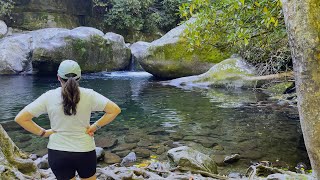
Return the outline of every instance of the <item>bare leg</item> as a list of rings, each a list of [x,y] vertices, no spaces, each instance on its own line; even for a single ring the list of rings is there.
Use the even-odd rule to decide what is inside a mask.
[[[69,179],[72,180],[76,180],[76,177],[71,178],[73,179]]]
[[[96,175],[91,176],[93,177],[85,178],[81,178],[81,180],[96,180]]]

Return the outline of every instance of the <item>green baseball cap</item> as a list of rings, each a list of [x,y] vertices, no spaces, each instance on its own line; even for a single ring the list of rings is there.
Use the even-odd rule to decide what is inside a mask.
[[[58,76],[59,76],[64,79],[68,79],[69,77],[65,76],[68,74],[72,74],[72,73],[76,75],[75,77],[72,77],[76,79],[77,79],[81,77],[81,69],[78,63],[72,60],[65,60],[61,62],[58,69]]]

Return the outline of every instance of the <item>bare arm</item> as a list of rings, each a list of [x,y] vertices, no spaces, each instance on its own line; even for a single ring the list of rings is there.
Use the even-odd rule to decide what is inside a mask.
[[[115,103],[111,101],[109,101],[104,109],[105,114],[97,121],[94,123],[101,127],[106,125],[108,124],[115,119],[117,115],[121,113],[121,109]],[[87,132],[88,134],[93,135],[93,134],[97,129],[97,127],[93,124],[88,128]]]
[[[30,113],[26,111],[20,111],[18,115],[15,118],[15,122],[16,122],[26,130],[34,134],[40,136],[44,130],[45,132],[44,137],[46,137],[50,136],[53,132],[52,130],[45,130],[35,123],[32,119],[34,116]]]

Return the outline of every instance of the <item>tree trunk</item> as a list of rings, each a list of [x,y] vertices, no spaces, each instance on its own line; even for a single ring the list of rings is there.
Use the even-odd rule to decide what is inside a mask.
[[[304,137],[305,143],[313,170],[314,176],[318,179],[320,179],[320,106],[320,0],[282,0],[285,19],[294,65],[294,71],[297,89],[298,100],[298,104],[301,126]]]

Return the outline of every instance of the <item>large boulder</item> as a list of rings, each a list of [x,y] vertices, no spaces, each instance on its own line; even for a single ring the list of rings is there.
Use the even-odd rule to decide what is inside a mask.
[[[4,38],[0,42],[0,69],[0,74],[15,74],[23,72],[32,72],[42,74],[55,74],[61,61],[68,59],[76,60],[82,68],[83,72],[91,72],[121,70],[126,69],[130,63],[130,49],[126,47],[123,39],[120,35],[107,33],[106,35],[99,30],[89,27],[79,27],[71,30],[60,28],[50,28],[29,32],[30,33],[16,35]]]
[[[74,28],[88,23],[87,19],[92,15],[93,2],[86,0],[69,0],[65,1],[59,0],[60,1],[46,0],[14,0],[15,4],[15,8],[13,9],[11,14],[11,18],[6,20],[9,24],[12,27],[27,30],[35,30],[45,28],[59,27],[60,28]]]
[[[5,34],[6,36],[7,31],[8,33],[8,28],[5,22],[1,20],[0,21],[0,38],[2,38]]]
[[[210,69],[212,65],[219,62],[229,56],[230,54],[216,48],[204,47],[200,49],[196,49],[192,52],[188,51],[187,43],[181,36],[189,24],[195,22],[197,18],[191,18],[190,20],[183,24],[173,29],[159,39],[154,41],[150,43],[142,42],[138,42],[134,44],[130,47],[132,52],[133,57],[138,60],[141,65],[143,69],[150,73],[159,78],[167,79],[171,79],[181,77],[193,75],[197,75],[205,72]]]
[[[243,88],[247,88],[256,86],[257,81],[254,77],[255,73],[255,69],[241,58],[239,57],[232,57],[221,62],[215,65],[207,72],[200,75],[193,76],[180,78],[169,81],[167,84],[180,87],[186,86],[193,87],[191,86],[202,87],[226,87]]]
[[[40,174],[34,162],[30,159],[28,159],[28,156],[22,152],[20,150],[13,142],[8,135],[1,125],[0,126],[0,179],[18,179],[22,180],[27,179],[26,176],[29,179],[41,179]]]
[[[180,166],[180,169],[195,172],[199,171],[203,171],[216,174],[218,173],[216,163],[208,156],[187,146],[183,146],[175,148],[169,150],[168,152],[168,156],[176,165]]]
[[[12,37],[3,38],[0,42],[0,74],[16,74],[22,72],[29,72],[31,69],[31,52],[32,52],[31,48],[32,36],[29,34],[19,34],[21,35],[10,36]]]

